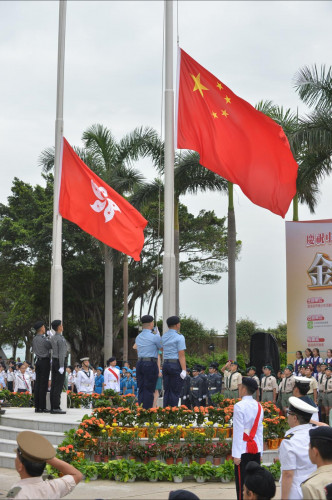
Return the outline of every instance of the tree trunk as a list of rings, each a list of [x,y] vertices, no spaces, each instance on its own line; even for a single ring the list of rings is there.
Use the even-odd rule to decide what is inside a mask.
[[[123,286],[124,304],[123,327],[123,361],[128,361],[128,258],[125,254],[123,265]]]
[[[179,316],[179,309],[180,311],[179,304],[179,200],[175,195],[174,202],[174,244],[175,266],[175,295],[176,293],[175,302],[175,315]]]
[[[228,353],[229,359],[236,360],[236,272],[235,268],[236,252],[236,232],[235,215],[233,201],[233,184],[228,181],[228,201],[229,199],[228,208]]]
[[[299,221],[298,212],[298,195],[296,194],[293,199],[293,221]]]
[[[104,245],[105,269],[105,321],[104,344],[104,359],[105,363],[113,353],[113,279],[114,265],[113,260],[112,249],[106,245]]]

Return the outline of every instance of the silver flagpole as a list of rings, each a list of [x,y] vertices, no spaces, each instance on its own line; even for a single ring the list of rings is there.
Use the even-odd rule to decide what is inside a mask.
[[[52,257],[51,280],[51,302],[50,306],[51,316],[50,320],[58,319],[62,320],[63,312],[63,293],[62,254],[62,217],[60,216],[58,206],[61,174],[62,152],[63,126],[63,106],[64,84],[65,35],[66,13],[67,0],[59,0],[59,20],[58,43],[57,91],[56,111],[55,132],[55,150],[54,173],[54,192],[53,215]]]
[[[169,316],[175,315],[176,298],[175,281],[174,229],[174,99],[173,76],[173,0],[165,0],[165,89],[164,93],[165,97],[165,170],[164,203],[164,248],[163,271],[163,317],[164,329],[167,329],[166,320]]]

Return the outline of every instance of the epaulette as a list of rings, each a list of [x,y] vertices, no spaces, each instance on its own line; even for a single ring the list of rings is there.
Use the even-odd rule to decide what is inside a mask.
[[[9,490],[6,496],[6,498],[15,498],[17,494],[21,491],[22,488],[18,486],[16,486]]]
[[[287,440],[291,439],[291,437],[295,436],[293,435],[295,434],[292,433],[288,434],[288,435],[283,438],[285,439],[289,439]]]

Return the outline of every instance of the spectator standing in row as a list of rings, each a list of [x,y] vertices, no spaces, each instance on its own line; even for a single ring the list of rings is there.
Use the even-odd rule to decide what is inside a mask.
[[[308,347],[305,351],[304,364],[307,365],[312,364],[313,357],[313,353],[311,349],[309,348]]]
[[[54,414],[65,414],[66,412],[60,409],[60,400],[62,389],[64,385],[66,363],[67,351],[67,343],[63,336],[63,326],[61,320],[54,320],[51,324],[52,328],[55,332],[55,333],[50,340],[52,347],[52,368],[51,389],[50,393],[51,413]]]
[[[227,362],[221,370],[224,374],[225,387],[224,394],[226,398],[239,398],[239,389],[242,382],[242,375],[238,371],[238,365],[237,361],[228,360]]]
[[[19,364],[19,368],[16,372],[15,375],[14,388],[14,392],[27,392],[32,393],[30,377],[26,374],[26,368],[23,362]]]
[[[103,368],[99,366],[97,369],[97,374],[95,377],[95,383],[94,392],[98,394],[101,394],[103,391],[104,378],[103,373]]]
[[[256,374],[256,368],[255,366],[251,366],[247,368],[247,377],[249,377],[255,380],[257,384],[258,388],[257,389],[256,394],[253,395],[253,398],[257,400],[255,401],[259,401],[259,395],[260,397],[259,391],[260,385],[260,381],[257,375]]]
[[[89,357],[85,357],[80,359],[82,366],[81,370],[77,373],[76,384],[78,393],[92,394],[94,392],[95,378],[93,370],[90,368]]]
[[[332,365],[332,349],[327,349],[327,358],[325,359],[325,363],[328,365]]]
[[[163,407],[172,406],[177,406],[179,401],[184,380],[187,374],[186,369],[186,360],[185,355],[186,345],[184,336],[180,332],[180,318],[177,316],[170,316],[166,321],[169,330],[163,334],[162,341],[162,345],[164,357],[164,362],[162,370],[163,374],[164,392]]]
[[[296,351],[296,358],[294,362],[294,370],[296,377],[299,373],[299,370],[300,368],[304,363],[302,351]]]
[[[47,413],[50,411],[46,409],[46,397],[48,389],[48,384],[50,372],[50,358],[52,346],[50,340],[45,337],[46,328],[44,322],[39,321],[34,324],[34,327],[36,334],[32,342],[32,348],[35,358],[35,371],[36,377],[34,391],[34,400],[35,412],[40,413]]]
[[[264,375],[261,381],[262,397],[262,402],[271,402],[276,403],[278,387],[277,385],[276,378],[272,374],[272,367],[269,365],[264,365]]]
[[[281,397],[281,401],[282,411],[283,411],[285,415],[288,408],[288,402],[293,393],[293,389],[295,384],[295,380],[293,374],[293,366],[288,364],[284,371],[285,376],[280,384],[279,388],[279,392],[280,390],[282,395]]]
[[[120,393],[120,371],[116,366],[116,357],[112,357],[107,360],[107,367],[104,372],[104,385],[103,383],[104,390],[112,389],[114,391],[118,393]]]
[[[314,348],[312,351],[313,356],[312,359],[313,372],[316,373],[317,373],[317,366],[323,362],[323,360],[320,356],[320,352],[318,348]]]
[[[306,366],[305,373],[306,379],[307,377],[310,381],[310,387],[308,392],[308,396],[312,399],[315,404],[317,405],[318,401],[318,384],[316,379],[313,375],[311,366]]]
[[[275,496],[276,492],[276,488],[275,481],[270,471],[266,470],[265,468],[260,466],[258,463],[252,461],[247,464],[245,471],[246,475],[244,485],[244,491],[243,500],[256,500],[260,499],[269,500]]]

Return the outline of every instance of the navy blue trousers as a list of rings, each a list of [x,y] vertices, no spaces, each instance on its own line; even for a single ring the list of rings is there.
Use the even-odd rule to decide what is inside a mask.
[[[139,405],[142,404],[144,409],[149,409],[153,407],[154,394],[158,377],[159,371],[157,363],[154,361],[138,361],[136,365],[136,375],[138,391],[138,401]]]
[[[168,363],[166,359],[162,367],[164,391],[163,407],[172,406],[178,406],[179,399],[181,394],[181,391],[183,386],[184,380],[181,379],[180,374],[182,370],[181,367],[180,362],[174,363],[175,362]]]

